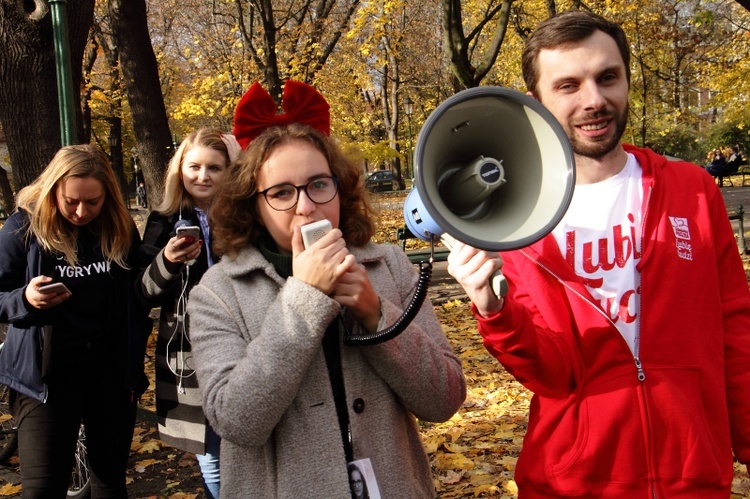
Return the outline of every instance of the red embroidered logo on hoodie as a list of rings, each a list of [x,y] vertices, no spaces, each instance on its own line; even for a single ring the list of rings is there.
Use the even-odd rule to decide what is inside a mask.
[[[687,218],[669,217],[676,240],[677,255],[681,258],[688,260],[693,260],[692,250],[692,246],[690,242],[690,232]]]

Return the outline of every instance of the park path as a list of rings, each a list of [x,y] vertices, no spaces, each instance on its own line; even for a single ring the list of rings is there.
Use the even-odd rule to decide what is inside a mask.
[[[737,219],[730,220],[734,231],[739,236],[740,227],[743,228],[745,238],[746,258],[748,253],[747,249],[750,245],[750,186],[743,186],[723,187],[721,190],[729,215],[736,215],[741,207],[744,212],[742,223]],[[735,182],[740,183],[735,178]],[[741,247],[742,243],[738,241]]]

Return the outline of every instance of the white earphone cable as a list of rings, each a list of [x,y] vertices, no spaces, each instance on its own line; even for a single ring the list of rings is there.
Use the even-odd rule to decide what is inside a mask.
[[[166,358],[168,367],[173,374],[178,378],[178,393],[182,394],[186,393],[183,383],[184,379],[191,377],[196,373],[192,365],[192,351],[186,351],[186,348],[191,350],[191,346],[186,327],[187,288],[188,284],[190,267],[186,265],[181,274],[181,283],[180,294],[177,301],[175,313],[175,326],[171,336],[166,345]],[[177,343],[175,349],[172,348],[173,343]],[[171,362],[174,360],[174,368]]]

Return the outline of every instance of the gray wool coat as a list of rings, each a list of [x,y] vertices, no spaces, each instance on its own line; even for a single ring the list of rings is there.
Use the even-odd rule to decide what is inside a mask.
[[[284,281],[255,247],[247,247],[233,260],[226,257],[208,271],[191,293],[188,306],[193,347],[205,414],[221,438],[221,496],[228,498],[316,497],[329,499],[350,497],[345,455],[321,341],[327,328],[341,310],[338,303],[312,286],[292,277]],[[415,419],[437,422],[448,420],[465,400],[466,388],[462,368],[442,330],[430,301],[426,299],[419,313],[402,334],[377,346],[341,346],[342,365],[355,459],[370,458],[383,498],[433,498],[436,492]],[[416,270],[398,246],[370,244],[349,250],[365,268],[381,302],[382,317],[379,329],[393,325],[413,296],[417,280]]]

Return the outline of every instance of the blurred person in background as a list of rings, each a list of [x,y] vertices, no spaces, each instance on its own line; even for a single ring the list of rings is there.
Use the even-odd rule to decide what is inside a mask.
[[[237,156],[240,148],[233,136],[211,128],[203,128],[193,132],[182,142],[172,159],[166,174],[164,195],[161,202],[148,218],[139,257],[141,270],[140,291],[154,306],[160,307],[159,331],[156,348],[156,400],[160,440],[173,447],[196,454],[200,467],[206,496],[210,499],[218,499],[220,486],[220,438],[208,423],[201,407],[201,396],[193,365],[186,306],[190,290],[217,259],[212,250],[212,235],[208,216],[217,190],[224,180],[231,163]],[[191,240],[175,233],[176,225],[195,226],[200,228],[200,238]]]

